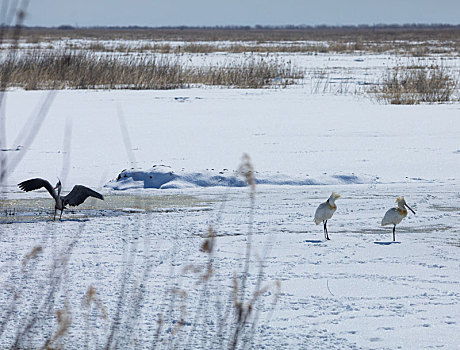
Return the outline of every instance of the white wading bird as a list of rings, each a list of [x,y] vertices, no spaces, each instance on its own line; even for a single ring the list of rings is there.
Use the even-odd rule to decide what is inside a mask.
[[[337,208],[337,207],[334,201],[340,197],[340,195],[333,192],[326,202],[320,204],[317,209],[315,213],[314,221],[316,225],[320,224],[322,221],[324,224],[324,233],[326,240],[330,240],[327,229],[327,220],[331,218],[333,215]]]
[[[393,224],[393,241],[395,241],[395,229],[396,225],[400,223],[407,215],[407,211],[405,207],[412,211],[413,215],[415,213],[407,204],[403,196],[396,198],[397,207],[389,209],[385,214],[381,224],[383,226]]]
[[[61,211],[59,220],[61,219],[63,210],[66,209],[65,205],[77,206],[83,203],[88,197],[92,197],[104,200],[103,196],[97,192],[91,189],[81,185],[75,185],[70,193],[65,196],[60,195],[62,187],[60,179],[54,188],[52,186],[48,181],[40,178],[36,178],[22,182],[17,186],[22,190],[26,192],[39,189],[45,187],[55,201],[54,221],[56,216],[56,212],[58,209]],[[55,189],[57,189],[57,194],[55,190]]]

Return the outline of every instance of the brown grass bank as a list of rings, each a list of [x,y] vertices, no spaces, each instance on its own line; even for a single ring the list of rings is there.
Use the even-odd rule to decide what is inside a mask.
[[[307,53],[330,52],[350,53],[361,52],[379,53],[386,52],[420,57],[432,54],[439,54],[460,55],[460,25],[379,25],[371,26],[363,25],[361,26],[318,26],[314,27],[306,26],[265,27],[261,26],[251,27],[247,26],[239,27],[232,26],[224,27],[169,27],[163,28],[125,27],[77,28],[70,26],[63,26],[56,28],[40,28],[26,27],[22,32],[23,41],[30,44],[39,44],[64,39],[82,39],[95,41],[94,48],[100,51],[111,50],[97,41],[131,40],[136,41],[146,40],[153,43],[145,45],[140,49],[158,52],[175,52],[177,48],[170,46],[155,43],[166,41],[175,42],[179,41],[190,43],[181,47],[180,52],[215,52],[219,51],[238,52],[300,52]],[[197,42],[215,42],[224,41],[234,43],[224,48],[218,45]],[[289,45],[279,45],[278,42],[294,42]],[[12,30],[6,32],[6,38],[12,35]],[[273,43],[273,45],[262,45],[268,43]],[[127,48],[134,51],[139,49]],[[79,49],[78,45],[73,47]]]
[[[157,56],[141,57],[116,55],[112,56],[103,56],[90,52],[57,52],[33,51],[35,52],[9,58],[2,62],[0,66],[0,80],[5,76],[9,77],[7,87],[20,87],[31,90],[40,89],[62,89],[66,88],[79,89],[164,89],[182,88],[192,85],[209,85],[242,88],[261,88],[275,86],[286,86],[303,77],[303,73],[291,63],[282,60],[260,58],[253,56],[247,56],[241,59],[215,65],[203,67],[190,66],[171,56]]]

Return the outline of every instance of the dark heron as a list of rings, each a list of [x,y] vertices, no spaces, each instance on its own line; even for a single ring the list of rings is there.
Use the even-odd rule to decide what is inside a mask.
[[[47,180],[39,178],[35,178],[21,182],[18,186],[21,190],[28,192],[30,191],[39,189],[43,187],[48,191],[55,201],[55,207],[54,216],[53,220],[55,220],[57,210],[61,211],[59,220],[61,219],[63,210],[66,209],[66,205],[73,206],[77,206],[81,204],[89,197],[93,197],[99,199],[104,200],[103,196],[97,192],[87,187],[80,185],[75,185],[70,193],[65,196],[60,195],[62,187],[60,179],[54,188]]]

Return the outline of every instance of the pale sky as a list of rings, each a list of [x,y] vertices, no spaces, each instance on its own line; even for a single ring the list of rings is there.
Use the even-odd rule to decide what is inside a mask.
[[[283,25],[292,24],[321,25],[319,24],[336,25],[379,24],[432,23],[460,24],[460,0],[316,0],[312,1],[306,0],[71,0],[30,0],[25,25],[55,26],[66,24],[77,26],[104,26],[109,25],[126,26],[130,25],[151,26],[165,26],[186,25],[190,26],[239,25]]]

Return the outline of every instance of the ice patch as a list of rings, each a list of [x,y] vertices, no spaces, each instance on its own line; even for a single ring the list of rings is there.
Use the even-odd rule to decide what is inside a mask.
[[[177,171],[168,166],[162,165],[156,165],[148,170],[140,170],[136,169],[124,170],[118,175],[117,179],[108,183],[106,187],[116,190],[123,190],[141,188],[168,189],[176,189],[219,186],[224,187],[243,187],[247,184],[242,177],[238,176],[237,171],[232,171],[225,169],[221,171],[213,170],[208,170],[196,172],[188,172],[184,170]],[[353,184],[370,183],[372,178],[359,177],[353,174],[349,175],[324,175],[318,178],[312,178],[307,175],[301,175],[293,176],[277,173],[255,173],[256,183],[262,185],[288,185],[295,186],[324,185]]]

